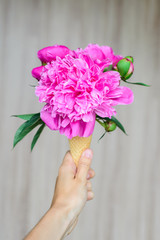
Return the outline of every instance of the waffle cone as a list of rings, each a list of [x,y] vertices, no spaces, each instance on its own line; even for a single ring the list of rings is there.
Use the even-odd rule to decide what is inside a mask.
[[[72,138],[73,139],[69,139],[69,143],[71,154],[76,165],[77,166],[82,153],[84,150],[90,147],[91,139],[92,139],[92,135],[88,137],[81,137],[77,136]]]

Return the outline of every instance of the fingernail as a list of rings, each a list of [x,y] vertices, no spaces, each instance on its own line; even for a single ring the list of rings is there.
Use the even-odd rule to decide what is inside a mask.
[[[92,158],[92,151],[89,149],[88,149],[84,151],[82,155],[82,157]]]

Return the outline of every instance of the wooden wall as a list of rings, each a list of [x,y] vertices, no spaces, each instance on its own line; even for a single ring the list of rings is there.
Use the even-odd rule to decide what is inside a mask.
[[[38,50],[48,45],[63,44],[71,48],[84,47],[89,43],[95,43],[112,46],[116,54],[127,55],[133,55],[135,59],[135,73],[132,81],[140,81],[153,85],[149,88],[131,86],[135,96],[135,102],[129,106],[117,106],[117,116],[127,129],[128,137],[118,130],[108,135],[98,143],[97,142],[103,131],[100,126],[96,125],[91,148],[94,149],[94,157],[92,166],[96,172],[96,176],[93,182],[93,187],[95,195],[95,199],[87,204],[80,217],[78,225],[68,239],[117,240],[160,240],[160,129],[159,125],[160,111],[160,0],[44,0],[0,0],[0,117],[0,232],[0,239],[7,240],[15,240],[20,239],[34,226],[50,205],[53,193],[56,176],[63,157],[68,148],[67,139],[56,132],[52,132],[46,128],[31,155],[30,151],[30,145],[33,133],[27,137],[12,151],[12,144],[15,131],[23,121],[10,117],[13,114],[33,113],[40,111],[42,105],[38,103],[38,99],[34,93],[34,88],[29,86],[37,82],[32,78],[30,72],[32,68],[40,64],[36,56]]]

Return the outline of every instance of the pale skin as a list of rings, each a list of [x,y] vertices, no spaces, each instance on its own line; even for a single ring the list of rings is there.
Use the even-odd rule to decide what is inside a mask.
[[[77,167],[76,166],[69,151],[65,155],[62,165],[60,167],[58,175],[56,182],[54,194],[51,206],[49,209],[39,222],[23,240],[62,240],[66,236],[71,233],[76,225],[80,213],[84,207],[87,201],[92,200],[94,196],[92,189],[92,185],[90,179],[94,178],[95,172],[90,167],[93,155],[92,149],[86,149],[83,153]]]

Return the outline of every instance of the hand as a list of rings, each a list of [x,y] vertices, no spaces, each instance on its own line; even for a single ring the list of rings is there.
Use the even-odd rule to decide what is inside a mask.
[[[50,208],[38,223],[24,239],[27,240],[53,240],[61,240],[72,231],[77,222],[79,215],[85,204],[87,200],[91,200],[94,196],[92,191],[92,187],[90,179],[94,177],[95,173],[90,167],[93,153],[90,149],[87,149],[82,155],[77,168],[69,151],[65,156],[62,164],[60,168],[56,183],[54,197]]]
[[[51,208],[58,209],[67,209],[67,213],[69,214],[70,218],[70,223],[66,230],[65,235],[64,233],[65,236],[69,234],[73,229],[77,223],[78,217],[85,204],[87,200],[91,200],[94,196],[90,179],[94,177],[95,173],[94,172],[90,167],[93,154],[91,150],[92,149],[87,149],[82,155],[77,168],[74,162],[70,153],[71,152],[67,152],[65,156],[62,164],[59,170],[59,172],[56,183],[54,196],[53,199],[52,203]]]

